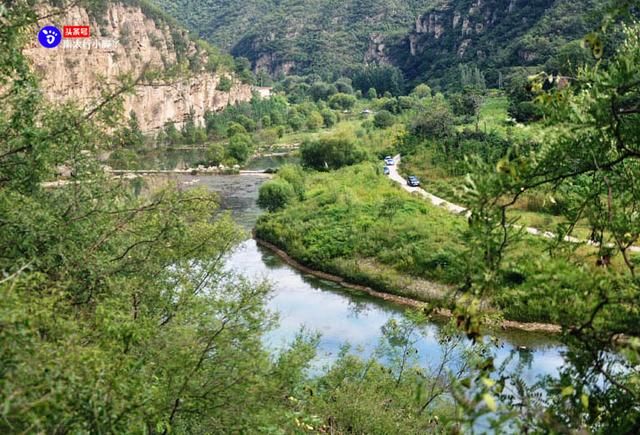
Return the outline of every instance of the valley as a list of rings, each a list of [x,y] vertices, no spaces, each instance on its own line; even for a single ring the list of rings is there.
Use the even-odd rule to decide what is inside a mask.
[[[249,1],[188,0],[16,1],[0,4],[0,399],[0,433],[263,433],[267,434],[636,433],[640,430],[640,280],[640,188],[640,11],[634,1],[569,0]]]

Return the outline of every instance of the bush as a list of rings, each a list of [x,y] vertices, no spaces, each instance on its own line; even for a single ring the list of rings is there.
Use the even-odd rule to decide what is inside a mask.
[[[233,83],[231,79],[226,76],[222,76],[216,88],[219,91],[224,92],[228,92],[231,90]]]
[[[395,122],[395,118],[389,111],[383,110],[376,114],[373,121],[375,126],[379,128],[387,128],[392,126]]]
[[[339,93],[332,96],[329,100],[329,105],[332,109],[345,110],[349,110],[353,108],[356,103],[356,99],[354,96],[342,93]]]
[[[341,167],[358,163],[364,160],[366,156],[363,150],[356,146],[355,143],[345,138],[327,138],[316,141],[308,141],[303,143],[300,150],[302,161],[304,166],[318,170],[337,169]]]
[[[510,116],[515,119],[519,122],[531,122],[539,120],[543,117],[543,112],[541,108],[533,102],[527,101],[522,102],[510,104],[508,111]]]
[[[283,179],[275,179],[266,182],[260,187],[258,200],[257,202],[260,207],[269,211],[274,212],[283,208],[294,199],[296,195],[294,189],[289,182]]]
[[[337,122],[337,117],[335,113],[331,110],[327,109],[321,110],[321,114],[323,118],[325,127],[330,127],[334,126]]]
[[[279,179],[282,179],[286,181],[291,185],[299,199],[302,200],[304,199],[305,189],[305,175],[302,167],[298,165],[289,164],[285,164],[279,168],[277,174]]]

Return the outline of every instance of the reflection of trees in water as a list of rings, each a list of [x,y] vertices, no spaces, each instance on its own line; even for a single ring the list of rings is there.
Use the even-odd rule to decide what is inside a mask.
[[[522,368],[531,369],[534,358],[534,353],[532,349],[520,347],[511,352],[517,352],[519,359],[519,364]]]
[[[269,270],[273,270],[282,267],[284,263],[281,259],[274,254],[272,254],[265,249],[259,247],[259,252],[261,256],[261,260],[264,264]]]
[[[357,318],[362,315],[371,312],[372,310],[371,302],[363,300],[359,298],[348,298],[348,310],[351,317]]]

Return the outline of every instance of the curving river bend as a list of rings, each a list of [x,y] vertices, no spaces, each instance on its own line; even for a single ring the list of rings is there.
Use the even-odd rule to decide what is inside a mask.
[[[248,239],[227,260],[226,267],[254,279],[266,279],[273,285],[273,296],[269,303],[269,309],[279,313],[279,326],[266,337],[269,345],[277,349],[291,341],[304,325],[307,330],[321,333],[318,362],[322,364],[336,358],[341,347],[346,343],[353,345],[353,351],[368,355],[374,350],[381,336],[381,327],[391,318],[400,319],[403,315],[403,309],[384,301],[343,288],[338,285],[305,275],[287,264],[269,250],[258,246],[254,240]],[[542,375],[556,375],[564,360],[562,354],[564,348],[551,337],[542,334],[513,331],[499,331],[492,349],[497,365],[508,360],[508,367],[520,368],[523,379],[532,384]],[[190,185],[204,186],[220,195],[222,210],[230,210],[235,220],[247,229],[251,228],[261,212],[256,203],[259,187],[267,178],[263,176],[243,175],[239,176],[185,176],[180,180]],[[420,363],[426,366],[439,364],[443,351],[437,339],[437,333],[442,326],[434,322],[422,330],[417,337]]]

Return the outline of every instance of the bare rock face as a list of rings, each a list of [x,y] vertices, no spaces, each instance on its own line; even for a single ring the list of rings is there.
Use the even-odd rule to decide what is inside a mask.
[[[25,54],[31,59],[35,71],[39,74],[45,97],[54,102],[73,101],[83,107],[92,107],[99,98],[106,85],[117,86],[119,76],[126,74],[136,78],[145,70],[162,72],[176,65],[178,60],[178,48],[185,55],[193,56],[197,51],[195,46],[181,29],[172,29],[166,23],[149,18],[140,8],[114,3],[109,5],[105,14],[98,20],[91,18],[85,9],[78,7],[71,8],[65,16],[52,18],[52,23],[62,30],[63,25],[90,25],[91,39],[65,39],[61,45],[54,49],[41,48],[35,40],[33,44],[25,49]],[[205,112],[223,110],[227,105],[252,99],[252,90],[250,86],[239,82],[231,73],[219,72],[212,73],[201,68],[195,72],[178,73],[172,80],[162,79],[136,85],[135,95],[126,95],[124,105],[124,114],[134,112],[137,116],[141,130],[148,133],[159,130],[168,122],[175,122],[178,127],[193,113],[196,123],[203,123]],[[216,90],[223,76],[231,80],[232,86],[228,92]],[[207,60],[204,56],[201,63],[206,64]]]
[[[389,63],[385,50],[386,46],[385,42],[384,35],[379,33],[375,33],[369,36],[369,46],[364,59],[365,63],[369,64],[370,63],[384,64]]]

